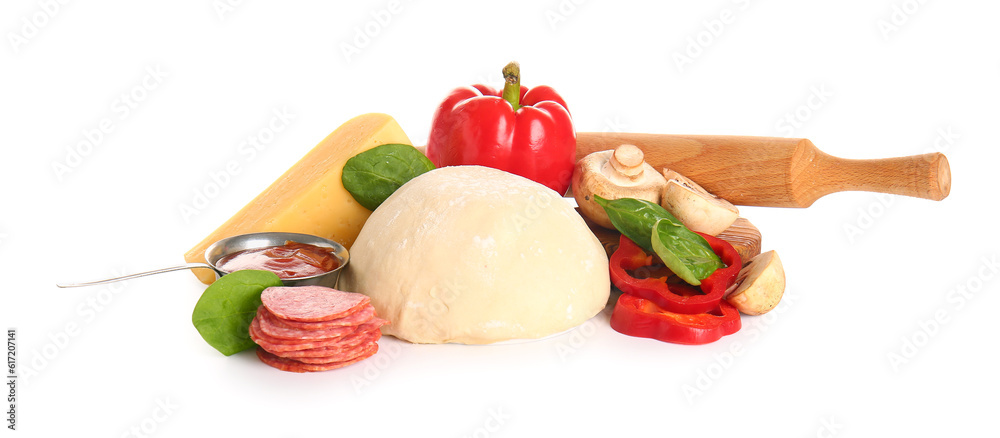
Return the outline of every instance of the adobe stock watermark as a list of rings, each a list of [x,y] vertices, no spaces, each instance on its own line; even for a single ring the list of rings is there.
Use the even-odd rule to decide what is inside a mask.
[[[957,283],[945,293],[946,304],[934,311],[929,317],[920,319],[910,332],[901,336],[897,347],[887,353],[887,359],[892,370],[898,373],[902,368],[916,358],[920,351],[930,343],[952,319],[954,313],[960,311],[984,289],[986,285],[992,281],[1000,270],[1000,266],[996,254],[980,257],[980,262],[974,273],[964,280]]]
[[[392,23],[396,16],[403,12],[403,6],[401,0],[389,0],[384,6],[370,11],[370,18],[363,23],[354,27],[354,32],[352,36],[348,41],[344,41],[340,43],[340,49],[347,63],[353,62],[354,58],[362,53],[362,51],[369,47],[376,38]]]
[[[360,363],[363,364],[360,373],[352,375],[351,382],[356,394],[360,395],[364,389],[372,385],[398,358],[402,350],[398,343],[391,343],[387,345],[379,347],[379,351],[372,357]]]
[[[818,438],[832,438],[839,435],[844,426],[837,418],[831,415],[820,419],[820,425],[816,428],[814,436]]]
[[[447,330],[437,325],[441,317],[449,312],[450,306],[456,302],[460,296],[464,295],[469,289],[468,285],[453,277],[439,284],[433,285],[428,293],[430,299],[425,302],[423,306],[417,307],[412,310],[413,314],[409,319],[417,327],[412,331],[420,333],[428,333],[432,336],[442,338],[448,335]]]
[[[175,412],[180,407],[173,403],[169,397],[154,399],[153,407],[148,415],[130,426],[119,436],[125,438],[125,437],[146,438],[156,433],[160,428]]]
[[[551,31],[556,31],[559,24],[566,22],[568,18],[577,12],[579,6],[581,6],[588,1],[586,0],[560,0],[552,7],[544,11],[544,16],[549,25]]]
[[[498,91],[501,91],[505,81],[500,70],[492,70],[488,73],[483,73],[476,76],[477,79],[470,84],[479,84],[488,86]]]
[[[437,324],[441,316],[447,313],[450,307],[469,287],[455,278],[448,278],[445,282],[432,286],[428,294],[430,298],[423,306],[412,308],[413,314],[406,319],[416,326],[412,331],[422,333],[430,333],[430,336],[441,338],[447,335]],[[373,358],[363,361],[364,366],[361,370],[360,376],[356,374],[351,377],[351,383],[356,393],[360,395],[363,389],[368,387],[383,374],[399,356],[402,350],[397,343],[392,343],[384,351],[380,350]]]
[[[834,92],[827,89],[823,84],[809,87],[809,94],[799,105],[783,114],[774,124],[774,129],[781,135],[785,137],[794,137],[795,132],[811,119],[815,113],[826,105],[830,98],[836,95]]]
[[[224,21],[227,17],[227,15],[234,13],[238,7],[242,5],[246,0],[214,0],[212,3],[212,7],[216,14],[219,21]]]
[[[531,195],[528,199],[528,203],[522,211],[517,213],[510,219],[513,223],[513,226],[518,233],[522,233],[535,221],[541,217],[543,211],[550,207],[554,199],[550,196],[545,196],[537,193]],[[504,219],[505,223],[508,219]]]
[[[555,346],[557,354],[562,362],[567,362],[569,357],[573,355],[584,347],[590,339],[598,333],[598,327],[592,318],[573,329],[559,342]]]
[[[13,31],[7,33],[8,40],[15,54],[19,53],[23,47],[24,47],[55,19],[63,9],[62,7],[69,3],[69,0],[41,0],[37,2],[38,9],[20,18],[20,25],[17,32]]]
[[[750,0],[730,0],[736,7],[726,7],[721,9],[714,18],[702,21],[702,29],[686,37],[684,47],[672,52],[671,57],[679,73],[683,73],[686,67],[692,64],[698,59],[703,56],[707,49],[713,45],[726,31],[729,26],[736,22],[738,17],[752,6]]]
[[[893,3],[886,18],[880,18],[875,22],[885,41],[889,41],[894,33],[898,32],[901,28],[907,24],[911,18],[919,12],[921,8],[929,0],[905,0],[900,3]]]
[[[7,428],[11,430],[16,430],[17,426],[18,396],[18,359],[19,361],[17,328],[8,326],[6,335],[7,347],[6,375],[7,397],[6,416]]]
[[[854,220],[843,224],[842,227],[849,244],[854,244],[877,224],[890,208],[898,196],[889,194],[872,194],[871,199],[866,205],[858,207]],[[952,125],[936,130],[936,136],[929,146],[923,149],[924,154],[937,152],[944,153],[951,151],[957,143],[961,136]]]
[[[753,344],[777,322],[778,318],[794,305],[798,295],[786,290],[779,305],[766,314],[752,317],[742,316],[743,326],[738,334],[743,333],[743,336],[749,336],[745,343],[737,340],[731,340],[727,349],[714,354],[711,361],[706,365],[696,371],[695,376],[692,382],[683,384],[680,389],[689,405],[693,406],[697,400],[714,387],[747,351],[746,347]],[[719,342],[725,342],[725,337]]]
[[[178,205],[178,210],[185,224],[190,223],[192,217],[197,216],[207,208],[213,200],[219,196],[232,182],[234,178],[243,172],[244,166],[254,161],[275,139],[277,135],[287,129],[296,116],[286,108],[274,108],[268,121],[253,134],[249,135],[238,143],[235,149],[239,157],[227,161],[225,165],[208,173],[206,182],[192,189],[192,194],[189,202],[183,202]]]
[[[468,434],[462,435],[463,438],[487,438],[493,436],[502,429],[505,424],[510,421],[511,416],[505,412],[501,406],[494,408],[489,408],[486,413],[486,417],[483,421],[482,426],[476,428]]]
[[[41,373],[53,362],[70,346],[71,342],[82,334],[84,328],[96,320],[100,314],[110,307],[116,297],[127,289],[128,280],[115,283],[110,283],[84,299],[74,308],[74,317],[57,329],[47,334],[48,341],[39,348],[33,349],[27,362],[22,365],[22,372],[20,376],[26,385]],[[112,275],[116,277],[128,274],[119,270],[113,270]]]
[[[116,128],[133,114],[141,104],[147,100],[153,91],[161,87],[165,79],[170,76],[169,72],[164,71],[160,65],[154,65],[145,67],[143,78],[127,90],[113,99],[109,107],[109,113],[103,117],[94,125],[81,131],[81,138],[74,144],[66,147],[64,156],[60,159],[54,160],[50,165],[57,182],[63,182],[66,176],[75,171],[83,164],[84,160],[93,154]]]
[[[614,116],[605,117],[603,121],[602,133],[619,133],[626,132],[628,128],[628,125],[622,121],[618,115],[612,115]]]

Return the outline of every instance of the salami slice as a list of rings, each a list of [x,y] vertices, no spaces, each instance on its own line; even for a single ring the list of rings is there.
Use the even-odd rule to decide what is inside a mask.
[[[261,295],[262,304],[250,324],[249,333],[252,340],[258,344],[257,354],[259,359],[270,366],[286,371],[297,372],[322,371],[344,367],[374,355],[378,349],[377,341],[381,338],[380,327],[389,322],[378,317],[367,296],[318,286],[274,287],[265,289]]]
[[[288,359],[295,360],[303,363],[312,364],[320,364],[345,361],[350,360],[363,355],[376,344],[373,342],[368,342],[351,348],[338,353],[326,356],[308,357],[298,357],[294,358],[279,356]]]
[[[370,300],[368,296],[362,294],[341,291],[321,286],[300,286],[296,287],[271,287],[264,290],[261,296],[262,303],[273,315],[286,320],[305,322],[319,322],[333,320],[344,317],[364,308],[370,304]]]
[[[374,330],[376,330],[386,321],[380,319],[363,324],[357,328],[354,332],[341,337],[318,340],[286,340],[269,337],[265,334],[261,333],[259,320],[255,317],[251,323],[249,330],[250,337],[256,344],[273,353],[303,350],[318,348],[330,347],[338,345],[356,345],[364,341],[366,336]]]
[[[273,353],[278,356],[287,358],[298,359],[314,357],[326,357],[344,354],[349,355],[350,351],[366,348],[367,344],[377,342],[381,337],[381,331],[374,331],[367,334],[367,337],[363,338],[357,343],[353,345],[353,340],[347,343],[324,347],[302,350],[297,350]]]
[[[357,330],[357,326],[341,326],[324,329],[306,330],[285,327],[281,326],[281,321],[262,306],[258,309],[257,320],[258,318],[260,331],[271,338],[293,340],[321,340],[341,337],[353,333]]]
[[[344,367],[358,362],[374,355],[378,349],[377,343],[372,343],[368,350],[358,356],[348,360],[321,364],[307,364],[293,359],[283,358],[268,352],[262,348],[257,348],[257,355],[260,360],[266,364],[273,367],[284,371],[295,372],[309,372],[330,370]]]
[[[315,322],[304,322],[282,319],[275,316],[264,308],[264,311],[273,317],[271,322],[278,326],[288,328],[303,330],[320,330],[337,327],[350,326],[356,326],[369,321],[375,316],[375,311],[373,306],[365,306],[364,308],[340,318],[334,319],[329,321]]]

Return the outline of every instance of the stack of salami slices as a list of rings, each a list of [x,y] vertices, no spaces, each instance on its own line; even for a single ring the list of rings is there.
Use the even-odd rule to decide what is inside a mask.
[[[300,286],[296,287],[273,287],[265,289],[261,296],[262,303],[250,327],[250,337],[258,345],[257,354],[261,361],[271,366],[285,371],[298,372],[324,371],[343,367],[358,362],[375,354],[378,349],[377,341],[381,338],[380,327],[388,322],[376,316],[368,295],[346,292],[320,286]]]

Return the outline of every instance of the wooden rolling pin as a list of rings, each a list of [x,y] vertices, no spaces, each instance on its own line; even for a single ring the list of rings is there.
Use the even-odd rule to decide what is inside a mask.
[[[935,200],[944,199],[950,193],[951,179],[949,163],[942,153],[933,153],[904,157],[880,159],[847,159],[835,157],[822,152],[809,139],[772,137],[607,133],[577,132],[577,160],[592,152],[612,149],[625,143],[637,145],[645,154],[645,161],[657,169],[670,168],[693,180],[710,192],[738,205],[785,207],[807,207],[822,196],[839,191],[865,191],[896,194]]]

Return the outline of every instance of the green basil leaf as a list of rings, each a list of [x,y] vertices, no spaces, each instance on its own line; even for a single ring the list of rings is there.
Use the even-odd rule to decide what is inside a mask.
[[[249,336],[249,326],[261,303],[261,293],[265,288],[283,286],[281,279],[273,272],[257,270],[242,270],[225,275],[217,280],[207,288],[195,306],[192,318],[192,322],[205,341],[224,355],[228,356],[256,346]]]
[[[615,228],[650,254],[654,253],[651,241],[653,226],[658,220],[665,219],[677,224],[682,223],[668,211],[658,204],[649,201],[631,198],[622,198],[609,201],[595,194],[594,201],[604,209]]]
[[[411,179],[435,168],[434,164],[422,153],[411,145],[397,144],[385,144],[365,151],[347,160],[343,169],[342,182],[345,188],[359,204],[373,211],[395,191]]]
[[[615,228],[638,245],[649,254],[656,253],[668,268],[685,281],[693,285],[700,285],[700,281],[707,277],[717,269],[725,266],[705,239],[682,224],[675,216],[658,204],[645,200],[629,198],[622,198],[610,201],[595,195],[595,202],[605,210]]]
[[[698,285],[716,270],[726,266],[704,238],[681,224],[672,222],[666,219],[661,219],[655,223],[652,231],[651,238],[653,249],[664,265],[686,282],[693,285]]]

